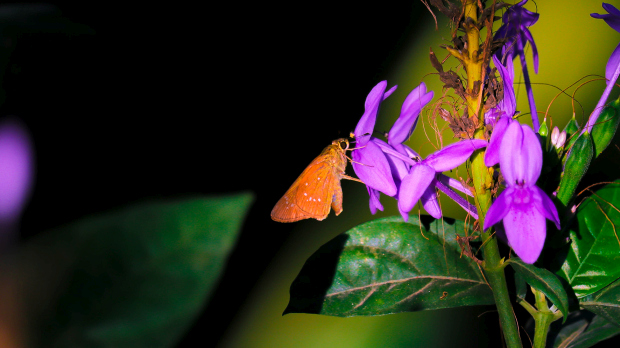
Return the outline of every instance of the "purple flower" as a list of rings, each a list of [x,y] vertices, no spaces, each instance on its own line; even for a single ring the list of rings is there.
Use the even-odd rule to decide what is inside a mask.
[[[608,98],[620,73],[620,43],[615,49],[611,55],[606,66],[606,74],[607,86],[582,132],[588,131],[590,133],[592,132],[592,128],[596,122],[605,105]],[[600,14],[592,13],[591,17],[604,20],[610,27],[620,33],[620,10],[616,9],[612,4],[603,3],[602,6],[610,14]]]
[[[390,95],[396,88],[396,86],[392,87],[389,91],[385,92],[387,85],[387,81],[382,81],[374,87],[368,95],[365,104],[365,112],[358,123],[352,136],[354,136],[356,141],[356,149],[352,151],[352,165],[358,177],[366,184],[371,196],[371,210],[379,208],[382,209],[380,205],[373,207],[373,193],[369,189],[373,189],[384,193],[389,196],[394,196],[397,192],[397,187],[394,182],[388,161],[385,155],[377,143],[377,139],[372,136],[377,115],[381,102]],[[378,193],[376,193],[376,200],[378,203]]]
[[[515,122],[512,117],[515,113],[516,107],[516,99],[513,85],[514,73],[512,60],[508,60],[506,68],[501,64],[498,58],[494,55],[493,60],[503,81],[504,93],[504,98],[498,103],[496,107],[488,111],[485,115],[485,123],[494,123],[493,132],[487,149],[485,153],[485,165],[489,167],[493,166],[499,162],[499,148],[505,132],[510,123]]]
[[[528,42],[531,44],[533,53],[534,69],[537,74],[538,70],[538,52],[532,35],[528,28],[536,23],[540,15],[532,12],[523,7],[527,2],[527,0],[522,1],[508,8],[502,18],[503,23],[494,36],[495,39],[508,39],[503,48],[495,54],[501,61],[504,55],[511,61],[519,55],[523,72],[524,80],[526,87],[534,129],[538,130],[540,126],[538,118],[525,58],[524,49]]]
[[[477,149],[487,146],[487,142],[480,139],[463,140],[448,146],[430,155],[425,159],[412,165],[407,175],[403,177],[399,190],[398,207],[404,220],[408,221],[408,212],[412,210],[418,200],[421,200],[426,211],[432,216],[436,218],[441,218],[442,214],[437,198],[435,187],[442,189],[446,187],[441,181],[437,180],[439,173],[453,169],[464,163],[472,154]],[[456,198],[448,194],[452,199]],[[456,202],[464,206],[459,201]],[[473,212],[475,215],[475,208]]]
[[[402,180],[407,176],[412,177],[410,173],[413,167],[419,166],[423,162],[418,162],[420,157],[415,151],[403,144],[411,135],[415,128],[420,112],[432,99],[434,94],[431,90],[427,92],[426,85],[422,83],[410,93],[403,103],[400,115],[387,135],[388,143],[371,136],[380,102],[391,94],[395,87],[386,93],[387,82],[381,81],[370,93],[367,98],[365,112],[353,133],[356,139],[356,148],[353,152],[353,166],[356,173],[366,185],[370,197],[369,206],[373,215],[378,210],[383,210],[380,200],[380,191],[400,201],[401,198],[408,199],[398,189],[401,185]],[[428,213],[436,217],[441,217],[441,212],[435,192],[436,186],[477,218],[476,208],[451,189],[455,188],[470,195],[472,193],[457,181],[442,174],[437,174],[433,171],[431,184],[427,184],[421,191],[428,191],[422,200]],[[468,158],[475,149],[485,146],[486,142],[479,140],[444,149],[437,159],[431,155],[425,165],[432,165],[436,159],[441,161],[444,156],[447,161],[448,169],[452,169],[461,164]],[[407,211],[400,210],[405,220],[408,220],[408,213],[419,198],[418,196]],[[415,183],[411,183],[406,187],[411,190]]]
[[[557,211],[553,203],[546,193],[536,186],[536,182],[541,173],[542,163],[542,150],[537,136],[529,126],[521,125],[517,122],[513,122],[507,127],[501,143],[499,158],[500,167],[506,183],[506,188],[494,202],[488,211],[484,223],[485,230],[503,220],[503,227],[509,244],[520,258],[527,263],[534,263],[538,258],[542,250],[546,235],[546,219],[551,220],[560,230],[560,223]]]

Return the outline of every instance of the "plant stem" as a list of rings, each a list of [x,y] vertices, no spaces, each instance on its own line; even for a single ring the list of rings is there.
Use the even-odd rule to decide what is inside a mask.
[[[490,188],[492,187],[493,179],[484,163],[484,150],[478,150],[473,154],[470,164],[475,191],[475,201],[479,217],[479,223],[483,244],[483,254],[485,265],[485,274],[493,293],[506,343],[508,348],[518,348],[522,347],[518,329],[509,296],[503,266],[503,260],[500,256],[496,236],[483,231],[485,216],[492,202]],[[465,28],[468,39],[468,55],[464,62],[466,66],[468,82],[467,91],[467,102],[469,116],[477,115],[483,125],[482,105],[473,90],[475,82],[482,80],[482,55],[480,51],[480,34],[476,25]],[[473,23],[477,23],[478,4],[477,0],[466,0],[464,14],[471,19]],[[484,140],[484,134],[483,130],[478,130],[473,137]]]
[[[531,289],[535,296],[537,310],[537,313],[533,316],[535,321],[535,332],[533,346],[535,348],[544,348],[546,345],[547,336],[549,329],[550,324],[557,319],[555,315],[548,307],[545,295],[541,292],[537,290],[532,287]]]

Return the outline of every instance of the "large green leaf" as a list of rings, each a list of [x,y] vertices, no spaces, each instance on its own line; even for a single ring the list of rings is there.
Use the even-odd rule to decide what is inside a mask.
[[[481,269],[471,259],[461,255],[461,250],[456,240],[456,234],[464,235],[471,232],[471,228],[462,222],[450,219],[436,220],[423,216],[421,225],[417,217],[410,217],[410,222],[404,222],[400,216],[374,220],[356,227],[328,242],[310,257],[291,286],[291,300],[284,313],[314,313],[337,316],[366,316],[474,305],[486,305],[494,303],[492,292],[482,276]]]
[[[556,275],[545,269],[537,267],[531,264],[527,264],[517,257],[513,257],[508,261],[515,271],[518,274],[529,284],[534,288],[540,291],[563,313],[565,320],[569,312],[568,309],[568,297],[560,281]],[[517,291],[518,295],[521,291]]]
[[[620,278],[608,286],[599,291],[584,298],[580,301],[580,305],[584,308],[593,312],[605,318],[616,325],[620,328]]]
[[[216,284],[252,199],[250,193],[228,196],[145,203],[81,220],[43,234],[28,243],[19,256],[23,298],[31,328],[32,346],[57,347],[168,347],[173,345],[184,333],[202,308],[209,294]]]
[[[601,317],[590,312],[583,310],[571,313],[565,324],[560,326],[559,321],[552,324],[551,329],[548,335],[547,346],[557,348],[586,348],[591,347],[600,342],[620,334],[620,328]]]
[[[557,273],[570,284],[578,298],[586,296],[600,290],[620,277],[620,240],[617,229],[620,224],[620,183],[616,182],[608,185],[597,191],[580,205],[576,215],[576,219],[570,230],[571,242],[566,251],[566,259]]]

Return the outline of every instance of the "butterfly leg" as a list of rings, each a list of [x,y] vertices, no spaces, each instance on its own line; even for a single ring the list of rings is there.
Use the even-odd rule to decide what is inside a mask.
[[[342,206],[343,198],[343,192],[340,184],[338,182],[338,185],[336,185],[332,199],[332,203],[331,205],[337,217],[343,210]]]

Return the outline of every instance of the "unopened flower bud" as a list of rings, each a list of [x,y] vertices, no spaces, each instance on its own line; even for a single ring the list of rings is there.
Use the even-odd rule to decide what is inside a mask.
[[[567,135],[565,131],[561,131],[559,135],[557,141],[557,142],[555,145],[557,149],[559,149],[563,146],[566,141],[566,139]]]
[[[553,128],[551,136],[551,142],[557,149],[557,142],[560,132],[558,127],[557,126]]]

